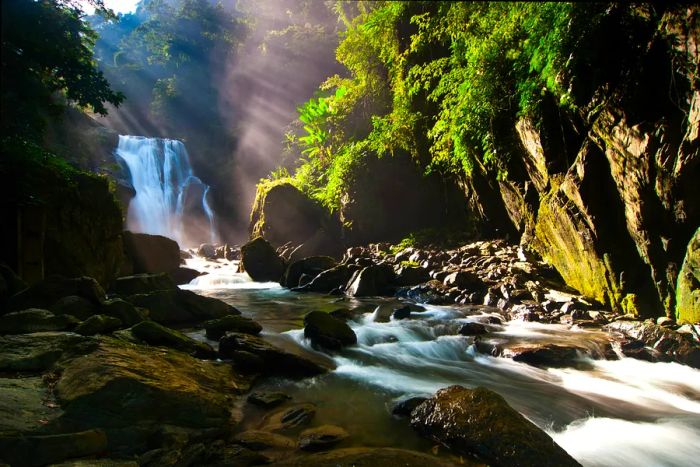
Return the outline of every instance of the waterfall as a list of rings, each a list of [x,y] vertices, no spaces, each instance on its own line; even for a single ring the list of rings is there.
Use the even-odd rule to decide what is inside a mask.
[[[204,242],[216,242],[214,215],[206,199],[210,188],[193,174],[185,144],[177,140],[125,135],[120,135],[116,154],[127,164],[136,194],[130,202],[127,217],[127,228],[133,231],[166,236],[174,239],[182,246],[189,246]]]

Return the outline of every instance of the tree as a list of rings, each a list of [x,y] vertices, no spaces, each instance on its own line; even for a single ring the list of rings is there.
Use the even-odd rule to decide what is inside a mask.
[[[3,135],[37,136],[42,130],[45,117],[59,114],[66,100],[101,114],[106,114],[106,102],[118,106],[125,97],[112,89],[93,59],[93,51],[96,35],[84,19],[84,12],[71,0],[2,0],[2,89],[1,94]],[[93,4],[108,15],[100,0],[94,0]]]

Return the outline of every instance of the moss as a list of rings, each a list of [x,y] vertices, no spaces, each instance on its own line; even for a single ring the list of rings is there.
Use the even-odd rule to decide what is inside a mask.
[[[688,245],[686,255],[680,272],[678,276],[676,291],[676,318],[679,323],[696,323],[700,322],[700,228],[698,228]]]
[[[639,304],[639,300],[636,294],[626,294],[622,300],[621,299],[620,305],[624,314],[630,314],[636,317],[640,317]]]

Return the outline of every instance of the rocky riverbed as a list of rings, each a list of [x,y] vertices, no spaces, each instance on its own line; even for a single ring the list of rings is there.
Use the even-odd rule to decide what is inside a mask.
[[[274,249],[260,238],[243,248],[205,248],[182,253],[194,279],[181,289],[168,274],[150,273],[118,278],[106,293],[92,278],[49,278],[28,288],[7,268],[2,269],[3,285],[0,346],[0,459],[11,465],[252,465],[274,462],[283,465],[451,465],[455,464],[534,465],[571,465],[617,465],[604,447],[597,462],[594,451],[570,441],[600,420],[616,420],[629,428],[664,430],[664,416],[689,439],[700,438],[700,426],[686,417],[700,412],[697,327],[661,320],[655,323],[615,315],[569,290],[551,269],[522,250],[501,241],[477,242],[451,250],[399,248],[381,244],[349,249],[340,261],[324,256],[289,262],[289,251]],[[640,378],[651,390],[625,379],[625,371],[654,372],[657,378]],[[670,464],[681,465],[688,453],[671,441]],[[641,460],[657,459],[660,452],[651,450]],[[265,281],[253,283],[247,274]]]

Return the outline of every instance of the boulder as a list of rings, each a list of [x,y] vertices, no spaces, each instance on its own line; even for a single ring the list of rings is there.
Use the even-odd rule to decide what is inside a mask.
[[[269,431],[286,431],[294,429],[303,425],[308,425],[316,413],[316,407],[312,404],[307,403],[303,404],[298,404],[273,412],[265,417],[263,421],[263,429]]]
[[[163,236],[125,231],[123,235],[124,249],[125,255],[131,263],[133,267],[133,273],[169,273],[178,269],[180,265],[180,249],[176,241]]]
[[[259,337],[246,334],[228,332],[221,339],[219,345],[219,352],[222,357],[233,359],[234,365],[241,352],[254,356],[262,366],[258,369],[257,373],[285,376],[296,378],[314,376],[324,373],[325,369],[310,360],[282,350],[276,347]]]
[[[262,330],[262,326],[254,320],[237,315],[229,315],[221,318],[204,322],[203,325],[206,331],[206,337],[213,340],[217,340],[222,337],[225,333],[229,331],[255,335],[259,334]]]
[[[485,289],[485,285],[477,275],[467,271],[456,271],[447,275],[443,281],[444,285],[449,288],[455,287],[462,290],[475,291],[480,291]]]
[[[80,432],[59,434],[9,437],[0,437],[0,452],[3,460],[13,465],[34,466],[41,466],[58,462],[68,459],[101,454],[106,451],[108,443],[105,432],[99,429],[94,429]]]
[[[199,246],[197,250],[197,255],[209,259],[214,259],[217,255],[215,246],[211,244],[204,243]]]
[[[480,323],[473,322],[469,322],[464,324],[459,328],[458,333],[465,336],[482,335],[488,333],[486,326]]]
[[[177,286],[171,277],[166,273],[142,273],[118,278],[115,282],[112,291],[122,296],[128,296],[138,294],[145,294],[156,291],[167,290],[177,290]]]
[[[460,455],[475,456],[492,465],[545,466],[579,466],[577,462],[551,439],[548,435],[508,405],[502,397],[494,392],[484,388],[469,389],[459,386],[451,386],[437,392],[434,396],[417,407],[411,414],[411,426],[422,435],[445,446]]]
[[[411,313],[411,307],[407,305],[402,307],[394,309],[391,315],[391,319],[397,320],[406,319],[410,317]]]
[[[149,312],[149,318],[161,324],[190,323],[219,318],[229,315],[241,314],[234,307],[211,297],[200,296],[191,291],[178,289],[160,291],[144,294],[139,294],[128,297],[127,301],[138,307],[148,308]]]
[[[267,431],[255,430],[249,430],[244,432],[237,434],[234,439],[237,443],[255,451],[262,451],[270,449],[291,449],[296,446],[294,440],[286,436]]]
[[[415,408],[427,400],[427,398],[423,397],[410,397],[412,398],[405,399],[395,404],[392,409],[392,415],[399,417],[409,417]]]
[[[430,280],[429,271],[426,269],[419,266],[401,266],[396,272],[396,277],[395,282],[397,286],[412,286],[424,283]]]
[[[532,366],[547,368],[550,367],[558,368],[563,367],[574,367],[579,363],[581,354],[585,355],[587,350],[574,346],[564,346],[553,344],[546,344],[537,346],[511,347],[504,350],[503,357],[510,357],[515,361],[525,363]]]
[[[384,294],[395,277],[393,269],[387,265],[376,265],[374,266],[369,266],[363,269],[352,278],[348,284],[346,294],[356,297],[375,296]]]
[[[80,321],[71,315],[55,315],[47,310],[32,308],[18,312],[12,312],[0,317],[0,334],[21,334],[46,331],[61,331],[73,329]]]
[[[105,299],[105,292],[97,281],[89,277],[67,278],[59,276],[51,276],[12,296],[8,299],[7,306],[8,311],[12,311],[21,310],[29,308],[38,308],[49,309],[61,298],[69,296],[78,296],[83,298],[96,305],[101,304]]]
[[[184,267],[180,267],[175,270],[169,273],[175,284],[179,285],[188,284],[197,277],[203,274],[196,270],[189,268]]]
[[[335,267],[324,271],[315,277],[307,284],[299,288],[301,289],[314,292],[326,293],[345,286],[352,275],[353,269],[345,265],[339,265]]]
[[[71,315],[79,319],[84,320],[95,314],[98,308],[93,302],[83,297],[72,295],[60,299],[51,306],[49,310],[56,315]]]
[[[324,425],[308,429],[301,432],[298,439],[298,447],[303,450],[310,451],[320,451],[325,450],[341,442],[350,436],[347,431],[340,427],[332,425]]]
[[[241,251],[242,257],[241,261],[244,269],[253,280],[261,282],[276,281],[280,280],[284,272],[284,263],[270,243],[261,237],[257,237],[241,247]]]
[[[250,380],[235,373],[230,365],[195,359],[183,353],[127,343],[109,338],[102,338],[96,350],[67,364],[55,388],[57,399],[66,412],[60,419],[61,426],[77,430],[100,426],[107,434],[109,453],[127,455],[146,451],[149,447],[149,439],[154,440],[166,425],[195,435],[201,440],[224,435],[231,429],[235,395],[249,390]]]
[[[97,341],[93,339],[84,337],[77,334],[66,332],[37,332],[30,334],[0,336],[0,372],[41,372],[49,370],[56,362],[65,357],[81,355],[92,351],[97,345]]]
[[[334,317],[327,313],[319,311],[312,311],[304,316],[304,336],[311,341],[312,345],[331,350],[338,350],[346,346],[356,344],[357,338],[355,333],[345,322]]]
[[[323,271],[328,270],[336,266],[336,262],[333,258],[326,256],[312,256],[292,263],[288,266],[280,283],[283,287],[291,288],[299,286],[299,279],[305,274],[313,278],[314,278]]]
[[[195,340],[178,331],[171,329],[149,320],[145,320],[131,327],[130,330],[133,336],[150,345],[167,347],[201,358],[214,358],[216,353],[208,344],[201,342]]]
[[[122,322],[117,318],[105,315],[94,315],[81,323],[75,328],[75,333],[86,336],[90,336],[98,334],[108,334],[115,330],[119,329],[122,325]]]
[[[676,320],[680,323],[700,323],[700,228],[698,228],[688,245],[682,267],[678,275],[676,290]]]
[[[143,310],[124,300],[120,299],[112,299],[104,302],[99,308],[100,314],[110,316],[119,319],[125,326],[132,326],[137,323],[146,319],[146,314]]]

